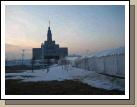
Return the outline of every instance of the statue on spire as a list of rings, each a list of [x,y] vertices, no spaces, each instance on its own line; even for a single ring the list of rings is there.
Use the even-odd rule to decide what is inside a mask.
[[[50,26],[50,19],[49,21],[49,28]]]
[[[50,19],[49,21],[49,25],[48,29],[50,30]]]

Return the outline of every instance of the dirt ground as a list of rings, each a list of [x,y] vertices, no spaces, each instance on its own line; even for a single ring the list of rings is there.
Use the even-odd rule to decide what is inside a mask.
[[[5,87],[6,85],[6,95],[124,95],[125,93],[124,91],[112,90],[111,91],[103,89],[92,87],[86,84],[82,83],[79,81],[68,80],[62,81],[57,81],[41,82],[21,82],[21,80],[14,80],[8,79],[10,80],[6,80]]]

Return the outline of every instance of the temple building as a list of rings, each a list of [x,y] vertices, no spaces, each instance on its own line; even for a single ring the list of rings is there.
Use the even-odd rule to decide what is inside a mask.
[[[52,41],[52,34],[50,28],[50,21],[49,24],[47,35],[47,41],[43,41],[45,42],[41,44],[41,48],[33,48],[32,51],[32,55],[34,60],[45,59],[59,59],[63,57],[68,56],[68,48],[65,47],[61,48],[60,48],[58,43],[57,45],[53,39]]]

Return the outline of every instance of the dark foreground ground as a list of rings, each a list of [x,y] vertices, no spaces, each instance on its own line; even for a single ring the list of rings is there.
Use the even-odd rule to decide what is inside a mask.
[[[89,85],[83,83],[77,80],[73,80],[57,81],[39,82],[23,82],[20,80],[15,80],[9,79],[5,81],[6,96],[7,95],[124,95],[125,93],[124,91],[112,90],[110,91],[103,89],[92,87]],[[24,72],[24,70],[28,69],[32,69],[31,67],[23,66],[14,66],[12,67],[5,67],[6,69],[6,73],[17,73]],[[35,67],[35,69],[40,69],[39,67]]]
[[[6,95],[121,95],[126,94],[123,91],[113,90],[110,91],[103,89],[92,87],[86,84],[82,83],[78,81],[67,80],[63,81],[57,81],[41,82],[21,82],[21,80],[14,80],[8,79],[10,80],[6,80]]]

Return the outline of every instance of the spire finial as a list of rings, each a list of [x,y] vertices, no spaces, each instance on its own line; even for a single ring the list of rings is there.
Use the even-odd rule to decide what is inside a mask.
[[[50,19],[49,21],[49,28],[50,26]]]

